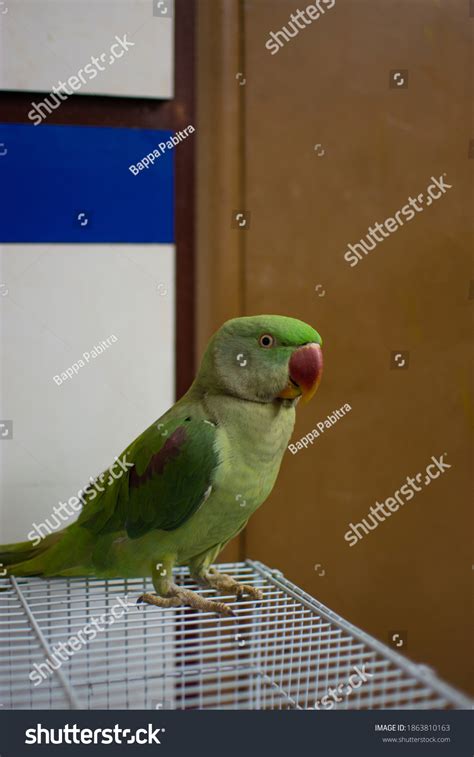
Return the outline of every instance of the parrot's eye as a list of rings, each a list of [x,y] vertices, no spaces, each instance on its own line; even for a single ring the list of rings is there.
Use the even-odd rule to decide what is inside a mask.
[[[273,346],[275,341],[273,337],[274,336],[272,336],[268,334],[263,334],[259,339],[259,345],[264,348],[269,348]]]

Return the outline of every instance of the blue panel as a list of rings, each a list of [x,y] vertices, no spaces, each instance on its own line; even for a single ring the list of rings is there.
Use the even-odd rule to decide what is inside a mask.
[[[174,241],[174,149],[163,149],[154,164],[135,175],[128,169],[171,137],[172,132],[153,130],[41,125],[0,124],[0,177],[2,196],[0,207],[0,242],[22,243],[64,242],[75,243],[170,243]]]

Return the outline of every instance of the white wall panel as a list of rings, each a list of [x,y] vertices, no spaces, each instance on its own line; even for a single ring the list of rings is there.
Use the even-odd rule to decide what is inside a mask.
[[[173,94],[173,51],[174,37],[173,0],[112,0],[5,0],[0,7],[0,89],[11,90],[49,92],[61,79],[64,83],[82,69],[85,81],[75,93],[157,98],[171,98]],[[110,48],[115,42],[116,35],[122,39],[124,34],[133,45],[117,60],[110,55]],[[90,68],[83,72],[88,63],[96,72],[94,78]],[[91,64],[91,56],[95,56],[99,63]]]
[[[17,245],[0,247],[0,350],[1,354],[0,419],[13,421],[13,439],[1,439],[0,542],[26,539],[34,521],[43,520],[53,512],[53,506],[74,496],[93,477],[109,466],[127,445],[174,402],[175,358],[175,249],[173,245],[94,245]],[[118,339],[59,386],[53,379],[82,358],[83,354],[113,334]]]

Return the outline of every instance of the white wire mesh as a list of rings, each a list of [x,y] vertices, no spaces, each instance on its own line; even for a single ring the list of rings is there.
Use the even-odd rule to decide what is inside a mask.
[[[324,709],[330,686],[337,696],[328,699],[333,709],[362,709],[383,708],[412,709],[471,708],[471,702],[424,667],[414,664],[333,613],[282,576],[257,562],[218,565],[219,570],[263,590],[263,601],[245,599],[232,604],[236,617],[221,617],[184,608],[135,607],[136,598],[145,590],[153,590],[149,582],[140,579],[116,580],[9,578],[0,579],[0,707],[18,709],[84,708],[89,709],[184,709],[197,708],[244,709]],[[63,662],[56,652],[58,642],[68,642],[95,619],[127,603],[122,616],[97,632],[95,638],[84,637],[85,643]],[[176,582],[195,588],[186,569],[176,570]],[[355,669],[366,673],[355,688],[348,685]],[[44,680],[36,686],[29,677],[33,670],[43,671]],[[199,589],[202,593],[214,597],[214,592]]]

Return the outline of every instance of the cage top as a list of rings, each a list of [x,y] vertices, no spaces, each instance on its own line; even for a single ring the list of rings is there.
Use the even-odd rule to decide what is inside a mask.
[[[0,640],[5,651],[0,660],[0,677],[5,689],[0,696],[3,706],[18,709],[60,708],[89,709],[211,708],[234,709],[414,709],[471,708],[471,700],[438,677],[428,666],[416,664],[352,624],[289,581],[281,572],[254,560],[237,563],[218,564],[218,569],[263,590],[263,600],[242,599],[232,605],[235,617],[220,617],[182,607],[165,609],[148,606],[139,611],[135,601],[143,591],[152,589],[150,582],[142,579],[52,579],[7,577],[0,579]],[[186,568],[176,569],[175,581],[197,590]],[[197,589],[211,595],[212,589]]]

